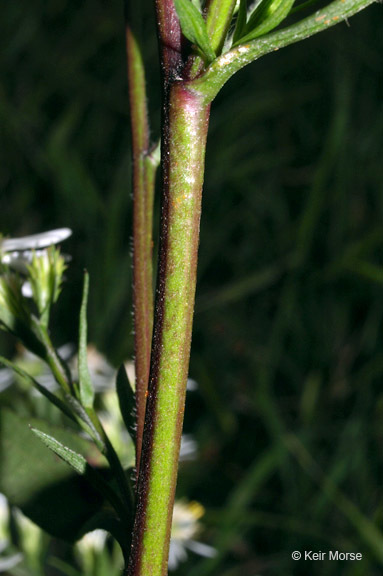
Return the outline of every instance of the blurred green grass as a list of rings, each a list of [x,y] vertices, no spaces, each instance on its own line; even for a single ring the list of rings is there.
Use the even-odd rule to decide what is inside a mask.
[[[383,136],[383,65],[382,8],[378,4],[335,30],[266,57],[241,72],[226,86],[213,104],[203,205],[198,288],[190,374],[200,384],[197,392],[189,393],[185,428],[199,440],[200,460],[184,466],[178,493],[199,500],[206,508],[207,539],[219,549],[216,559],[206,561],[194,556],[177,570],[179,575],[264,576],[320,574],[353,576],[382,574],[383,537],[382,452],[383,378],[383,170],[381,161]],[[76,320],[80,302],[82,268],[87,267],[91,277],[90,310],[90,339],[115,362],[132,355],[130,228],[131,218],[129,132],[122,4],[118,3],[24,0],[4,6],[1,20],[0,83],[0,229],[4,234],[21,235],[59,226],[70,226],[75,233],[64,249],[73,255],[66,286],[56,313],[56,342],[76,341]],[[363,552],[362,563],[293,563],[290,552],[307,549]],[[158,133],[158,76],[155,37],[146,44],[154,138]],[[146,28],[151,29],[150,9]]]

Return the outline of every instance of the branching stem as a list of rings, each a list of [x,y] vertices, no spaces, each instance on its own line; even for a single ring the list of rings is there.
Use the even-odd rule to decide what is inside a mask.
[[[129,10],[127,15],[126,34],[126,40],[132,141],[133,161],[133,280],[135,352],[136,390],[136,469],[138,474],[140,461],[146,402],[146,394],[148,385],[153,321],[153,283],[152,260],[152,230],[154,187],[156,167],[150,160],[148,155],[149,143],[149,130],[146,91],[145,73],[141,46],[139,40],[139,22],[135,11]]]

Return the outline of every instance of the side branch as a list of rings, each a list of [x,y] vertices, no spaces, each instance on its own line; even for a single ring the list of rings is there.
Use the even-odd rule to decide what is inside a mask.
[[[194,90],[202,97],[205,103],[211,102],[226,82],[240,69],[264,55],[309,37],[327,29],[347,19],[365,8],[377,0],[336,0],[327,6],[295,24],[246,43],[240,44],[225,53],[215,60],[204,73],[189,83],[189,89]]]
[[[137,29],[128,14],[126,28],[126,40],[132,141],[133,161],[133,289],[134,311],[136,389],[136,420],[137,426],[136,467],[138,476],[140,461],[146,402],[146,397],[149,375],[150,358],[153,318],[153,304],[152,255],[152,224],[154,179],[155,167],[151,166],[146,157],[149,146],[149,131],[147,107],[145,73],[142,53],[138,38]]]

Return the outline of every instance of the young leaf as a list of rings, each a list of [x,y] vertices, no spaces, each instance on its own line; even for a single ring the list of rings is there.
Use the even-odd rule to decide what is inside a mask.
[[[116,386],[120,409],[125,425],[135,445],[136,445],[136,432],[135,409],[135,395],[132,389],[126,373],[125,366],[122,364],[117,373]]]
[[[246,28],[247,14],[247,0],[240,0],[240,4],[233,37],[233,43],[236,43],[243,35]]]
[[[211,46],[204,18],[196,6],[189,0],[174,0],[174,4],[180,21],[182,31],[184,35],[189,41],[198,46],[201,51],[205,54],[209,62],[213,61],[216,57],[216,56]]]
[[[40,384],[31,376],[24,370],[18,366],[14,363],[9,361],[4,357],[0,356],[0,363],[7,367],[11,369],[23,379],[34,387],[43,395],[54,405],[59,409],[67,416],[74,421],[77,421],[73,414],[69,407],[58,397]]]
[[[86,319],[89,288],[89,275],[85,271],[84,278],[83,295],[80,313],[79,336],[79,342],[78,365],[79,376],[80,398],[82,403],[85,408],[92,408],[94,401],[94,391],[88,367],[87,356],[87,317]]]
[[[42,442],[56,454],[65,462],[71,466],[75,471],[81,475],[85,475],[87,467],[87,462],[85,458],[81,455],[77,453],[69,448],[65,446],[51,436],[35,428],[31,428],[31,430]]]
[[[247,33],[240,40],[240,42],[248,42],[268,33],[279,25],[288,15],[291,10],[295,0],[264,0],[258,6],[252,14],[246,27]]]

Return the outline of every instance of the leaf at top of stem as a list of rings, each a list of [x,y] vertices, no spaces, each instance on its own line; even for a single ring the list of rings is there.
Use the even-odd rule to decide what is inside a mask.
[[[255,39],[269,32],[275,28],[287,17],[291,10],[295,0],[263,0],[256,8],[251,15],[247,24],[244,30],[244,35],[235,42],[247,42]]]
[[[92,408],[94,401],[94,390],[89,371],[87,359],[87,317],[86,319],[89,288],[89,275],[85,271],[84,278],[83,293],[80,313],[79,334],[79,342],[78,365],[79,378],[80,398],[82,403],[85,408]]]
[[[330,28],[351,17],[375,2],[376,0],[334,0],[326,6],[299,21],[248,42],[245,37],[241,38],[230,51],[217,58],[210,66],[189,84],[189,88],[199,93],[204,103],[210,103],[216,96],[224,84],[237,72],[245,66],[265,55],[284,47],[293,44]]]
[[[180,21],[182,32],[186,38],[200,49],[210,63],[212,61],[216,58],[214,51],[211,46],[206,26],[206,23],[201,13],[196,6],[191,0],[174,0],[174,4]]]
[[[233,39],[233,43],[236,43],[244,35],[246,27],[247,17],[247,0],[240,0],[240,3],[234,32]]]
[[[136,445],[136,427],[135,404],[135,394],[130,384],[124,364],[122,364],[119,369],[117,374],[116,385],[121,414],[127,429],[135,445]]]

